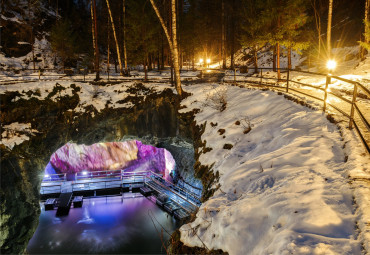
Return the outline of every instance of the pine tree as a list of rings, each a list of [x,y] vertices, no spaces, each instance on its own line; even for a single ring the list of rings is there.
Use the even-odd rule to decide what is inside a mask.
[[[52,28],[50,35],[50,40],[52,49],[59,55],[62,61],[64,67],[71,60],[75,58],[75,54],[77,50],[76,44],[77,38],[76,34],[73,31],[73,27],[71,23],[67,20],[61,20],[55,24]]]

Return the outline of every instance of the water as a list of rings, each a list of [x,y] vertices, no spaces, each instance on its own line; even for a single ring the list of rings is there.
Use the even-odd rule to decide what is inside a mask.
[[[84,199],[83,208],[71,208],[69,215],[60,217],[55,216],[57,210],[45,211],[42,204],[41,206],[42,210],[38,227],[27,248],[28,253],[33,254],[84,254],[88,253],[141,254],[166,254],[160,238],[161,228],[157,221],[171,234],[179,225],[174,218],[169,215],[160,208],[152,201],[138,193],[125,193],[123,197],[119,196],[113,197]],[[162,239],[166,242],[169,240],[169,236],[163,231]],[[148,213],[152,215],[158,231],[157,231]]]

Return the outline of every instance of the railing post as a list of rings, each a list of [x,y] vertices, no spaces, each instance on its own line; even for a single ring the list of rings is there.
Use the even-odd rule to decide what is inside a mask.
[[[83,73],[84,75],[84,83],[85,81],[86,71],[85,69]]]
[[[324,93],[324,104],[323,109],[324,113],[326,111],[327,99],[327,93],[328,87],[331,82],[331,76],[329,73],[326,77],[326,83]]]
[[[234,83],[236,86],[236,68],[234,68]]]
[[[40,81],[41,78],[41,70],[39,68],[38,73],[38,77]]]
[[[200,78],[203,79],[203,70],[201,70],[200,73]]]
[[[357,93],[357,83],[355,83],[354,86],[353,96],[352,101],[350,117],[349,124],[349,129],[352,129],[353,128],[354,116],[355,105],[356,101]]]
[[[288,67],[287,72],[287,78],[286,91],[288,94],[289,86],[289,78],[290,74],[289,76],[290,72],[290,70]]]
[[[262,85],[262,77],[263,79],[262,67],[260,70],[260,76],[261,74],[260,81],[260,85]]]

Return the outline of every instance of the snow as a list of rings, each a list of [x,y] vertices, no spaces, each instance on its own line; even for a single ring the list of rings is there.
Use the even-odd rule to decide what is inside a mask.
[[[370,193],[363,193],[357,186],[354,193],[362,193],[362,206],[361,215],[354,213],[352,188],[349,184],[348,176],[354,169],[363,176],[370,177],[370,161],[353,132],[345,131],[344,142],[337,127],[329,122],[320,111],[312,110],[287,100],[271,91],[261,91],[235,87],[229,87],[212,84],[202,84],[185,87],[193,95],[185,100],[183,112],[198,108],[200,112],[195,115],[197,124],[207,123],[205,131],[201,138],[212,150],[200,156],[199,160],[204,165],[213,165],[212,171],[220,173],[219,188],[211,198],[202,205],[194,221],[181,227],[181,240],[188,246],[205,246],[209,249],[221,249],[231,254],[360,254],[361,242],[366,244],[365,233],[358,238],[355,222],[368,223]],[[209,94],[216,90],[224,91],[222,95],[227,101],[227,108],[221,112],[211,105]],[[243,133],[250,121],[251,130],[248,134]],[[231,150],[222,149],[225,144],[233,144]],[[218,133],[218,129],[225,129],[224,137]],[[345,162],[346,153],[350,153],[348,161]],[[211,127],[210,122],[217,123],[216,127]],[[343,150],[344,143],[348,149]],[[236,126],[238,120],[242,123]]]
[[[45,100],[55,88],[59,91],[49,98],[49,99],[55,102],[66,96],[72,96],[75,92],[79,97],[79,102],[77,106],[73,111],[77,113],[82,113],[86,112],[86,108],[90,106],[94,108],[98,113],[107,108],[130,108],[135,105],[131,102],[120,102],[129,96],[135,96],[128,91],[131,87],[135,86],[135,82],[126,82],[112,85],[108,84],[104,86],[94,85],[88,83],[65,81],[37,81],[39,82],[25,83],[20,83],[0,86],[0,94],[4,94],[7,92],[13,92],[18,91],[21,95],[13,99],[13,103],[21,99],[21,98],[26,100],[33,97],[41,100]],[[2,134],[1,144],[3,144],[10,149],[19,144],[29,139],[30,136],[37,132],[37,130],[31,129],[31,123],[23,124],[16,122],[9,125],[2,126],[5,130]],[[174,88],[167,84],[159,84],[153,83],[145,86],[154,93],[158,93],[166,89],[171,89],[175,92]],[[90,110],[89,114],[93,117],[95,116],[95,112]],[[145,99],[146,95],[142,93],[140,96]]]
[[[1,139],[0,144],[2,144],[11,149],[16,145],[20,144],[27,140],[29,140],[29,137],[38,133],[37,130],[31,128],[31,123],[21,123],[15,122],[8,125],[4,125],[3,128],[5,130],[1,135]]]
[[[198,125],[206,123],[206,128],[201,138],[212,150],[202,154],[199,159],[202,165],[213,165],[211,171],[220,173],[220,178],[213,188],[219,187],[213,196],[201,206],[194,221],[181,227],[181,240],[188,246],[205,246],[209,249],[221,249],[231,254],[361,254],[361,246],[370,251],[370,189],[368,181],[362,181],[370,178],[370,160],[354,131],[347,130],[342,122],[337,125],[329,123],[321,111],[309,109],[287,100],[271,91],[262,91],[219,84],[193,84],[183,88],[192,95],[183,101],[183,112],[200,109],[195,118]],[[43,101],[56,86],[64,88],[49,99],[57,101],[60,96],[73,95],[72,82],[78,90],[79,102],[73,111],[84,113],[89,106],[94,107],[98,115],[105,108],[129,108],[133,106],[131,102],[124,103],[120,101],[131,95],[128,89],[136,83],[128,81],[104,86],[72,81],[63,76],[63,80],[27,82],[0,86],[0,94],[10,91],[19,91],[23,95],[13,100],[37,98]],[[14,123],[3,127],[2,143],[10,149],[27,140],[38,131],[31,129],[31,123]],[[358,78],[363,82],[367,79],[366,68],[370,63],[369,57],[365,62],[359,64],[355,72],[350,70],[344,74],[351,78]],[[292,78],[300,81],[323,86],[323,77],[312,75],[304,75],[292,72]],[[169,88],[176,92],[169,84],[159,83],[143,84],[155,93]],[[169,78],[169,72],[150,72],[155,77]],[[344,90],[345,86],[335,82],[331,88]],[[45,77],[52,78],[55,73],[44,73]],[[225,143],[233,146],[230,150],[224,149]],[[18,79],[30,79],[19,74]],[[137,71],[136,75],[143,76],[143,71]],[[260,79],[255,77],[243,77],[243,79]],[[225,111],[220,103],[226,101]],[[220,135],[219,129],[225,129],[225,133]],[[266,77],[275,73],[264,73]],[[92,80],[93,74],[87,77]],[[90,111],[93,117],[97,114]],[[212,127],[211,122],[218,125]]]

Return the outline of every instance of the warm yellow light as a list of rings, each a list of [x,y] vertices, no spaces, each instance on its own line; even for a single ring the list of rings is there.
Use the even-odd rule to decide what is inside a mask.
[[[207,59],[207,60],[208,65],[211,61],[210,59]]]
[[[337,64],[335,60],[329,60],[327,63],[327,68],[330,70],[334,70],[335,69]]]
[[[200,58],[199,62],[202,63],[204,62],[203,58]]]

